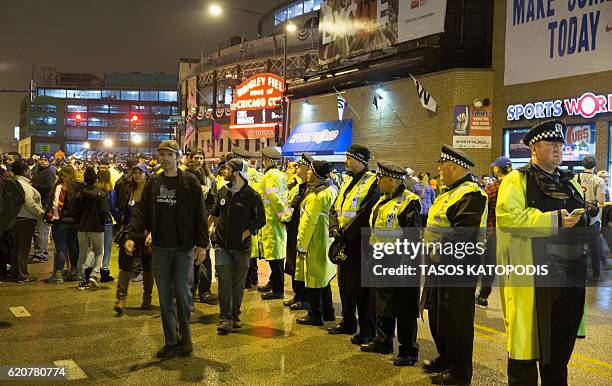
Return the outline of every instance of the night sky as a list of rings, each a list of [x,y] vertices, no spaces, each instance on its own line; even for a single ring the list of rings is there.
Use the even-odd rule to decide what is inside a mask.
[[[209,1],[199,0],[0,0],[0,89],[28,89],[33,65],[54,67],[63,72],[105,73],[110,72],[155,72],[178,73],[178,58],[199,58],[201,51],[210,52],[217,49],[218,42],[235,35],[241,35],[251,39],[256,37],[257,18],[241,12],[227,11],[218,18],[212,18],[208,13]],[[13,136],[13,128],[19,125],[19,103],[25,94],[0,93],[0,139]],[[279,0],[236,0],[223,2],[229,6],[239,7],[265,12],[277,4]]]

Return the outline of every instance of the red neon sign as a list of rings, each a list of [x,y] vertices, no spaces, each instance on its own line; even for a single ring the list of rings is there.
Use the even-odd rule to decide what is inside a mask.
[[[274,126],[282,122],[282,110],[280,105],[284,92],[285,86],[283,78],[273,74],[266,73],[255,75],[247,79],[236,88],[236,94],[233,103],[231,104],[230,127],[230,138],[237,139],[274,138]]]

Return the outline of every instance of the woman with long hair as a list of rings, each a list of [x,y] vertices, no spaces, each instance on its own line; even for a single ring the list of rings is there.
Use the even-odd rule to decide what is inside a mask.
[[[111,212],[111,219],[105,224],[104,239],[103,263],[100,274],[100,282],[109,282],[115,280],[110,274],[109,265],[113,241],[113,219],[117,219],[116,200],[116,194],[113,188],[111,180],[111,172],[107,169],[105,170],[99,170],[97,174],[97,181],[96,186],[107,194],[108,201]]]
[[[119,227],[115,241],[119,246],[119,276],[117,286],[116,300],[114,309],[118,315],[122,315],[124,311],[130,279],[131,278],[134,258],[140,257],[142,261],[143,271],[143,297],[141,309],[151,309],[152,290],[154,282],[154,278],[152,270],[152,261],[150,235],[149,233],[143,235],[142,240],[137,243],[134,251],[130,256],[126,252],[124,246],[125,239],[134,207],[141,199],[148,176],[149,169],[145,164],[139,163],[132,168],[131,180],[123,191],[121,197],[118,197],[118,213],[117,220]]]
[[[75,179],[75,171],[70,165],[66,165],[59,172],[58,178],[53,193],[51,205],[44,219],[52,224],[51,233],[55,245],[54,264],[54,274],[45,282],[58,284],[64,282],[63,273],[63,269],[66,261],[66,251],[70,256],[70,270],[65,281],[74,281],[78,280],[77,264],[78,260],[78,254],[77,231],[75,197],[80,188]]]

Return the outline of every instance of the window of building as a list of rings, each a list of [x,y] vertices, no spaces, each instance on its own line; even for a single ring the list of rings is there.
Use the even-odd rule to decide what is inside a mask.
[[[85,105],[78,105],[68,104],[66,108],[67,112],[75,112],[73,113],[80,112],[87,112],[87,106]]]
[[[107,118],[89,117],[87,121],[87,125],[91,127],[104,127],[108,126],[109,123]]]
[[[132,112],[142,114],[149,114],[150,109],[149,106],[141,105],[131,105],[130,108],[130,112]]]
[[[143,101],[158,101],[158,91],[140,91],[140,100]]]
[[[80,150],[83,144],[81,143],[67,143],[65,144],[66,148],[66,155],[70,155]]]
[[[287,19],[290,19],[301,15],[304,13],[303,8],[303,4],[300,0],[300,2],[294,4],[288,7]]]
[[[314,7],[314,0],[306,0],[303,2],[304,6],[303,12],[306,13],[313,11]]]
[[[110,113],[120,113],[127,114],[129,111],[129,106],[127,105],[110,105]]]
[[[171,115],[179,115],[178,108],[177,106],[171,106]]]
[[[93,105],[89,105],[88,110],[89,113],[109,113],[109,105],[105,104],[99,105],[95,104]]]
[[[40,104],[35,106],[37,112],[46,113],[56,113],[57,109],[57,106],[53,104]]]
[[[120,91],[118,90],[102,90],[101,93],[101,98],[105,98],[117,100],[121,99]]]
[[[228,138],[227,141],[227,149],[229,153],[232,149],[232,143],[230,138]]]
[[[171,115],[171,107],[169,106],[151,106],[151,114],[158,115]]]
[[[221,139],[220,138],[219,145],[219,151],[222,152],[223,152],[224,145],[224,141]]]
[[[313,10],[319,10],[320,8],[321,0],[314,0],[314,3]]]
[[[101,97],[101,91],[99,90],[67,90],[67,92],[66,97],[70,99],[100,99]]]
[[[248,151],[249,151],[250,145],[250,141],[251,140],[245,139],[245,150]]]
[[[178,100],[177,95],[177,91],[159,91],[159,101],[172,102],[177,102]]]
[[[45,92],[45,96],[59,98],[66,98],[66,90],[64,89],[46,89]]]
[[[139,93],[136,89],[135,91],[121,91],[121,100],[130,100],[135,101],[139,100]]]
[[[66,138],[69,139],[84,140],[86,137],[86,129],[82,128],[66,128],[64,131]]]
[[[233,99],[233,91],[232,87],[227,87],[225,90],[225,91],[224,103],[227,105],[231,104]]]
[[[101,131],[91,130],[87,132],[87,139],[92,140],[98,140],[105,139],[108,135],[109,134],[105,131]]]
[[[261,146],[261,143],[259,139],[256,139],[255,142],[255,151],[259,151]]]
[[[287,8],[280,10],[275,13],[275,19],[274,24],[277,25],[282,22],[284,22],[287,18]]]

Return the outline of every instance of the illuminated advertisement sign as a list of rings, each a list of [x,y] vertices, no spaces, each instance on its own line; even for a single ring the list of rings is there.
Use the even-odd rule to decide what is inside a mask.
[[[580,161],[587,155],[594,155],[596,152],[596,125],[593,123],[585,123],[587,124],[568,125],[565,134],[566,143],[563,148],[563,162]],[[523,143],[523,139],[530,128],[517,128],[515,129],[506,129],[504,132],[504,155],[514,161],[521,160],[527,160],[531,158],[531,153],[529,147]]]
[[[235,99],[231,105],[230,124],[230,139],[243,139],[274,138],[276,125],[282,126],[282,109],[280,105],[284,92],[284,80],[279,76],[272,74],[265,73],[252,76],[236,87]]]
[[[612,94],[604,95],[598,95],[590,92],[586,92],[580,97],[561,100],[541,101],[530,103],[509,105],[507,109],[507,121],[525,119],[529,120],[533,119],[561,117],[564,113],[571,116],[581,116],[588,119],[600,114],[612,112]]]

